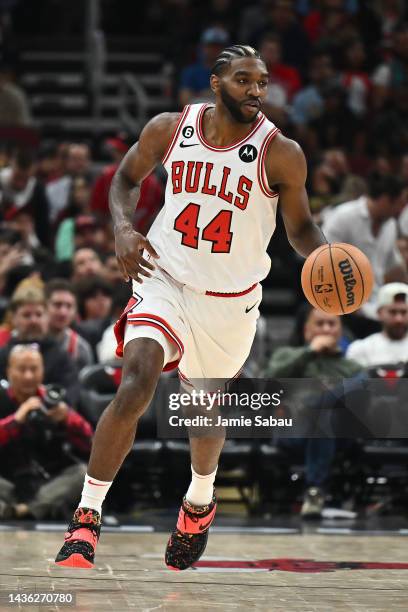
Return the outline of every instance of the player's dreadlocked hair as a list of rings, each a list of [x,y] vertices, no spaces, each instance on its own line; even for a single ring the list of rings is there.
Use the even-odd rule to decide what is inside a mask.
[[[211,73],[217,75],[215,76],[220,76],[224,69],[229,66],[232,60],[237,59],[244,57],[250,57],[260,59],[260,55],[258,51],[252,47],[248,45],[234,45],[223,50],[217,58],[213,67]]]

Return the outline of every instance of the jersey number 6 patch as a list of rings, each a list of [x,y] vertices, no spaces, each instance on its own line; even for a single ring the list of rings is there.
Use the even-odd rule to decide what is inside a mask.
[[[211,253],[229,253],[233,234],[230,230],[232,215],[232,211],[226,210],[221,210],[203,229],[201,235],[201,239],[212,243]],[[200,209],[200,205],[193,203],[189,203],[183,211],[175,218],[174,229],[182,234],[181,244],[191,248],[198,249],[198,244],[200,233],[200,229],[198,226],[198,220]]]

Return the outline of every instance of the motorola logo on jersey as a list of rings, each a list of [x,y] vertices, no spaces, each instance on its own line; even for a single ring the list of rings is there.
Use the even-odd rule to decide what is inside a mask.
[[[243,145],[239,150],[239,157],[241,161],[246,162],[248,163],[253,161],[257,158],[258,152],[256,148],[252,145],[250,144],[246,144],[248,145]]]

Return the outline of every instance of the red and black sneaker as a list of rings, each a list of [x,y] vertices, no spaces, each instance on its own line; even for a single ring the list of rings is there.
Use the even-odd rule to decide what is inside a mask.
[[[213,521],[216,510],[216,497],[214,492],[212,500],[209,505],[199,507],[191,504],[184,498],[179,514],[176,528],[172,533],[168,542],[165,554],[165,562],[168,568],[176,571],[185,570],[195,563],[203,554],[207,543],[209,527]]]
[[[101,526],[101,517],[97,510],[81,507],[76,510],[65,534],[65,542],[58,554],[55,560],[56,564],[66,567],[87,568],[94,568],[94,563],[95,548],[99,539]]]

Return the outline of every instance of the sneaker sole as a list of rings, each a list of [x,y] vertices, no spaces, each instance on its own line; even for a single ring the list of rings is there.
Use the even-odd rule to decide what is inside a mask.
[[[55,561],[55,564],[60,566],[73,568],[90,569],[94,567],[94,564],[88,561],[80,554],[76,553],[70,555],[67,559],[60,561]]]

